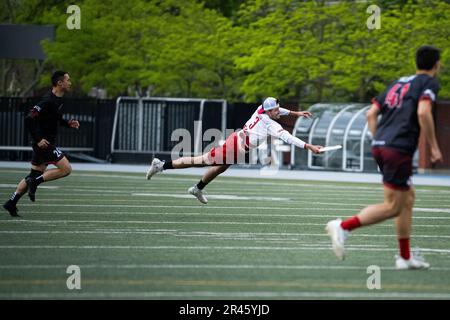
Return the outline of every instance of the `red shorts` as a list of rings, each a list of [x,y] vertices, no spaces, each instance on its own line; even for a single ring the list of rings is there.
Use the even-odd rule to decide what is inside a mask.
[[[208,155],[209,162],[211,165],[234,164],[241,163],[245,163],[245,155],[248,151],[248,147],[245,145],[239,146],[239,137],[237,132],[234,132],[227,138],[225,142],[222,146],[213,148]],[[248,146],[248,138],[247,135],[245,140]]]
[[[383,182],[386,187],[396,190],[405,191],[410,191],[412,171],[412,156],[409,154],[395,149],[384,147],[373,147],[372,152],[373,156],[377,163],[383,175]]]

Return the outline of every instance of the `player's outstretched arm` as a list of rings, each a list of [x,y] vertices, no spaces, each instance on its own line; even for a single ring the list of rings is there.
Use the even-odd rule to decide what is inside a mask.
[[[320,153],[320,148],[321,150],[322,146],[313,145],[305,142],[298,138],[293,136],[285,130],[282,130],[277,137],[287,143],[303,149],[309,150],[314,153],[316,154]]]
[[[312,115],[312,113],[308,111],[291,111],[289,115],[292,115],[297,117],[301,117],[310,118]]]
[[[281,107],[279,108],[280,112],[280,116],[290,116],[303,117],[308,118],[312,116],[312,114],[308,111],[295,111],[287,109]]]
[[[319,154],[320,153],[320,149],[324,147],[323,146],[317,145],[313,145],[306,143],[305,145],[305,149],[309,150],[315,154]]]

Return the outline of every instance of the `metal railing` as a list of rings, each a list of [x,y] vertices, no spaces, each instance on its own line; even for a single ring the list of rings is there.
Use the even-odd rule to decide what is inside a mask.
[[[114,119],[111,143],[111,153],[149,153],[170,154],[172,149],[178,142],[171,139],[173,132],[178,129],[187,129],[193,139],[194,153],[201,152],[206,143],[202,141],[203,132],[209,128],[216,128],[220,125],[224,139],[226,126],[227,110],[227,100],[215,100],[179,98],[151,97],[147,98],[119,97],[116,102],[116,109]],[[203,125],[206,112],[208,121]]]
[[[63,127],[58,127],[58,146],[65,151],[88,152],[94,152],[96,111],[96,101],[91,99],[68,99],[64,101],[63,110],[64,118],[68,120],[74,118],[80,121],[80,130],[74,130]],[[40,99],[34,98],[0,97],[0,151],[31,151],[30,140],[24,121],[28,112]]]

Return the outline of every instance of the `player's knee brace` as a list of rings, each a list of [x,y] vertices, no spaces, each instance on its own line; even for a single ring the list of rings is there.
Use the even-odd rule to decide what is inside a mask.
[[[43,174],[43,172],[38,170],[31,169],[30,173],[25,177],[25,179],[30,178],[28,177],[36,178]]]

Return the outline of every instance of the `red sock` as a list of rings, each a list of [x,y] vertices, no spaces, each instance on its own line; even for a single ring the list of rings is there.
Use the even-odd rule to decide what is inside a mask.
[[[410,239],[408,238],[404,239],[398,239],[399,242],[400,254],[401,257],[406,260],[410,259]]]
[[[361,226],[361,224],[359,218],[356,216],[354,216],[346,220],[341,223],[341,227],[345,230],[351,231],[352,230],[357,228]]]

